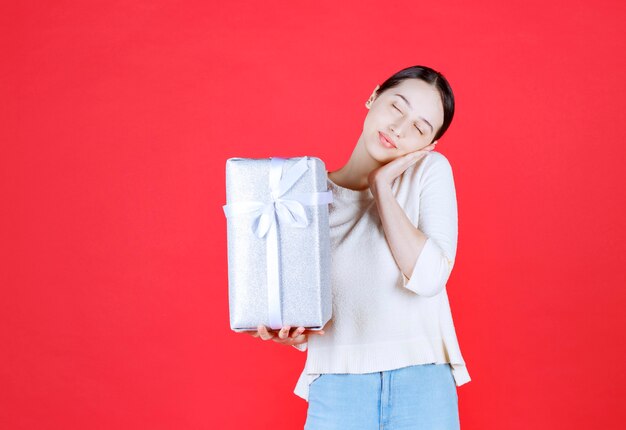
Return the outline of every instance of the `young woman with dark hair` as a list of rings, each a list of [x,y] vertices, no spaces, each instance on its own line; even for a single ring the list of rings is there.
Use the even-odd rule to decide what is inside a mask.
[[[456,193],[451,166],[446,157],[434,149],[452,122],[455,107],[453,92],[443,74],[424,66],[413,66],[399,71],[375,88],[365,105],[368,109],[361,134],[347,163],[339,169],[328,173],[328,186],[333,192],[334,201],[329,206],[332,258],[333,317],[321,332],[289,327],[274,332],[261,325],[252,335],[307,351],[307,361],[294,392],[309,402],[305,430],[354,429],[459,429],[457,387],[471,380],[457,342],[446,287],[456,256],[458,229]]]

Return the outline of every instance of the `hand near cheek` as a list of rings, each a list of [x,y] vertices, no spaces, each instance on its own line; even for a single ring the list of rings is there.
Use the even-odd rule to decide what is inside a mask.
[[[368,176],[368,182],[372,193],[376,196],[377,191],[382,187],[390,187],[395,179],[403,173],[406,169],[419,160],[435,148],[436,143],[433,143],[419,150],[411,152],[399,157],[372,171]]]

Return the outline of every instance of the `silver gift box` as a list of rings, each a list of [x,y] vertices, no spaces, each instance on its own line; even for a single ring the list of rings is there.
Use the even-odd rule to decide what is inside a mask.
[[[283,326],[306,327],[311,330],[320,330],[332,317],[332,297],[330,275],[330,232],[328,214],[328,203],[332,202],[332,192],[327,189],[327,175],[324,162],[317,157],[305,157],[291,158],[274,157],[261,159],[247,158],[229,158],[226,163],[226,203],[223,207],[227,220],[228,274],[230,328],[235,331],[255,331],[260,323],[272,329],[279,329]]]

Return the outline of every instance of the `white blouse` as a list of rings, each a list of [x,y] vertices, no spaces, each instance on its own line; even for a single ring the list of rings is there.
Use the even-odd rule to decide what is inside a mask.
[[[325,335],[309,335],[307,342],[293,347],[307,352],[306,363],[293,392],[308,401],[309,385],[323,373],[351,373],[360,374],[395,369],[411,365],[433,363],[450,363],[457,387],[471,380],[458,344],[447,294],[446,285],[455,261],[458,232],[457,201],[451,165],[443,154],[432,151],[410,167],[393,182],[392,189],[395,197],[409,218],[428,238],[415,264],[410,279],[402,274],[387,243],[374,198],[370,190],[353,190],[339,186],[328,178],[327,183],[333,194],[333,202],[329,204],[329,212],[331,247],[331,277],[333,304],[333,316],[324,328]]]

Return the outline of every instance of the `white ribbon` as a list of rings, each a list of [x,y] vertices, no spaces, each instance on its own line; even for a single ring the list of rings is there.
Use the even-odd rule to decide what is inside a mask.
[[[305,193],[293,193],[289,199],[281,198],[308,169],[307,156],[303,157],[285,172],[282,172],[286,158],[272,157],[270,163],[269,182],[271,199],[270,203],[252,200],[231,203],[223,206],[226,217],[253,213],[251,222],[253,233],[260,238],[266,237],[267,286],[268,298],[269,326],[275,330],[283,328],[280,294],[280,268],[279,247],[277,229],[277,222],[297,228],[305,228],[310,224],[303,204],[308,206],[332,203],[333,199],[332,191]]]

